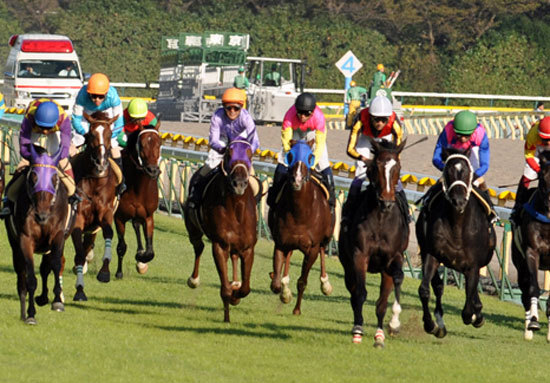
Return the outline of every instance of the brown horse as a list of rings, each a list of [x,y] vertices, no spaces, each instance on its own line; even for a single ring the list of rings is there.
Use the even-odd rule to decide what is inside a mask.
[[[121,196],[118,208],[115,214],[115,224],[119,241],[117,246],[118,264],[116,275],[117,279],[123,277],[122,265],[127,246],[124,239],[126,222],[131,219],[136,234],[138,246],[136,257],[138,272],[143,273],[147,270],[147,263],[154,258],[153,243],[154,221],[154,214],[158,206],[158,192],[157,181],[160,174],[159,164],[161,141],[159,134],[160,119],[155,126],[146,126],[133,133],[129,136],[127,146],[122,152],[123,168],[127,186],[126,192]],[[145,237],[146,249],[143,248],[140,232],[142,226]]]
[[[268,216],[268,224],[274,241],[273,266],[271,289],[274,293],[280,293],[280,298],[283,303],[288,303],[292,297],[289,287],[289,262],[293,250],[300,249],[304,255],[301,274],[297,284],[298,295],[293,314],[297,315],[301,314],[301,303],[307,283],[308,273],[321,252],[321,291],[328,296],[332,291],[325,268],[325,247],[329,242],[334,229],[334,219],[327,199],[319,181],[312,178],[312,167],[314,158],[311,148],[313,142],[295,141],[287,155],[288,171],[288,179]],[[285,268],[282,279],[283,259]]]
[[[383,141],[379,143],[371,139],[374,157],[368,168],[369,186],[362,194],[358,209],[350,217],[350,224],[341,228],[339,244],[339,258],[344,268],[346,286],[351,295],[351,305],[354,313],[353,342],[360,343],[363,335],[363,321],[362,308],[367,296],[365,281],[366,272],[381,274],[380,294],[376,304],[377,328],[374,338],[376,347],[383,347],[385,338],[383,323],[387,308],[388,297],[394,287],[395,301],[392,307],[393,316],[389,324],[390,334],[397,333],[400,327],[399,315],[401,311],[400,300],[401,285],[404,277],[402,269],[404,253],[408,245],[409,237],[409,228],[407,218],[398,205],[396,198],[396,186],[399,179],[400,167],[399,155],[405,145],[405,141],[397,146],[391,142]]]
[[[538,188],[529,190],[531,194],[528,202],[523,205],[518,215],[518,222],[512,226],[514,235],[514,242],[512,246],[512,260],[518,272],[518,283],[522,293],[522,302],[525,312],[525,323],[524,338],[530,341],[533,337],[533,332],[541,329],[538,310],[539,300],[541,291],[538,279],[538,270],[550,270],[550,152],[543,152],[539,155],[540,161],[540,170],[538,174]],[[546,308],[546,315],[550,323],[550,305],[547,301]],[[547,335],[547,341],[550,342],[550,329]]]
[[[74,227],[71,235],[75,249],[75,265],[77,276],[75,301],[87,301],[84,291],[83,269],[86,261],[86,255],[92,250],[97,230],[102,229],[105,245],[103,260],[103,265],[96,278],[102,282],[108,282],[110,278],[109,265],[111,258],[111,246],[113,235],[112,224],[116,207],[116,190],[118,179],[110,159],[111,147],[111,125],[119,116],[109,119],[103,112],[95,112],[91,117],[84,112],[84,116],[90,124],[86,138],[86,149],[72,158],[71,163],[74,170],[77,189],[83,200],[80,204]]]
[[[35,316],[36,310],[34,305],[37,282],[34,272],[34,253],[43,253],[40,271],[43,283],[43,290],[41,295],[36,297],[36,303],[40,306],[45,305],[48,301],[47,279],[49,272],[53,271],[55,280],[52,310],[59,311],[64,311],[60,278],[68,217],[68,196],[64,184],[60,180],[57,168],[61,153],[61,148],[54,156],[49,156],[42,148],[31,146],[31,165],[20,177],[26,177],[26,181],[20,188],[13,212],[5,221],[8,237],[12,250],[14,268],[17,274],[17,288],[20,301],[21,317],[27,324],[36,324]],[[27,292],[29,296],[28,309],[25,314]]]
[[[428,333],[440,338],[444,337],[447,332],[443,318],[442,298],[444,286],[438,270],[441,263],[448,267],[464,274],[466,278],[466,299],[462,314],[463,323],[467,325],[471,324],[477,328],[484,324],[481,301],[478,293],[479,271],[490,262],[496,243],[495,228],[487,221],[487,210],[490,209],[473,186],[474,171],[469,159],[469,150],[465,152],[449,148],[443,150],[444,167],[441,179],[442,192],[433,196],[422,208],[416,223],[416,234],[421,254],[423,276],[418,291],[423,309],[424,330]],[[433,321],[429,308],[430,296],[430,283],[434,293],[436,302],[434,311],[436,322]]]
[[[249,182],[252,153],[249,142],[240,140],[231,142],[225,153],[220,172],[215,175],[204,191],[204,196],[198,213],[186,203],[184,209],[184,217],[190,240],[195,252],[195,263],[193,272],[187,284],[194,289],[199,283],[199,271],[200,257],[204,248],[202,237],[204,233],[212,242],[212,251],[221,282],[221,296],[224,306],[224,321],[229,323],[229,304],[236,305],[250,293],[250,275],[254,258],[254,249],[257,239],[256,225],[257,221],[256,204],[254,194]],[[240,258],[241,264],[241,271],[242,283],[236,281],[236,263]],[[233,263],[233,281],[229,281],[227,262],[230,257]]]

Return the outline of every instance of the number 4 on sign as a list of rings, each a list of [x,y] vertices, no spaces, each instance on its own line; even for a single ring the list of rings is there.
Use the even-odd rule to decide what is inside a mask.
[[[345,77],[352,77],[363,65],[357,58],[350,50],[335,64],[339,70],[343,73]]]

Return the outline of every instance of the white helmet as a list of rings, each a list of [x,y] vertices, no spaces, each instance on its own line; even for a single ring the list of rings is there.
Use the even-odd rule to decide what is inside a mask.
[[[369,106],[369,114],[376,117],[390,117],[393,111],[392,104],[388,98],[384,96],[375,96]]]

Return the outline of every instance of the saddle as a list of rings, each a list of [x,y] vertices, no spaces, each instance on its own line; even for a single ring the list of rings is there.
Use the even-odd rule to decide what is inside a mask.
[[[123,176],[122,172],[120,168],[112,158],[108,158],[110,165],[117,178],[117,185],[121,184],[122,180],[123,180]]]

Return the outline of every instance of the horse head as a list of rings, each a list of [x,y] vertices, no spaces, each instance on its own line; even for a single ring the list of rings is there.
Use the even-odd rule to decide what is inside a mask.
[[[51,208],[55,203],[60,179],[57,172],[57,166],[61,158],[61,147],[55,154],[51,156],[40,146],[31,145],[31,154],[30,169],[27,175],[27,193],[35,212],[35,218],[38,223],[42,224],[46,222],[50,215]]]
[[[540,170],[538,174],[538,190],[539,196],[544,206],[546,212],[550,211],[550,151],[544,151],[539,154],[540,166]]]
[[[474,175],[474,171],[469,159],[470,153],[470,149],[465,151],[451,148],[443,149],[442,158],[445,164],[442,175],[442,184],[445,197],[459,213],[463,213],[469,200],[472,188],[472,183]]]
[[[379,142],[374,139],[369,137],[374,156],[367,169],[367,175],[371,184],[376,192],[378,199],[385,210],[389,209],[396,203],[395,188],[398,182],[401,168],[400,163],[399,156],[405,145],[406,139],[400,145],[396,145],[392,142],[384,140]]]
[[[150,125],[146,126],[140,126],[138,130],[130,135],[128,139],[128,147],[134,153],[135,157],[133,160],[139,169],[140,169],[150,177],[156,179],[160,174],[160,170],[159,166],[160,158],[161,139],[159,134],[160,120],[157,120],[157,124],[154,126]]]
[[[111,152],[111,137],[112,133],[110,125],[118,119],[118,115],[109,119],[105,113],[101,112],[94,112],[91,116],[84,112],[83,115],[90,124],[88,133],[86,133],[86,149],[90,154],[95,170],[96,176],[101,176],[105,174],[108,169],[109,165],[108,159]]]
[[[293,189],[297,191],[301,190],[304,184],[309,181],[311,170],[315,161],[315,156],[313,155],[312,148],[314,140],[311,140],[307,142],[303,140],[291,140],[291,150],[286,154],[285,161],[287,163],[289,171],[289,178]]]
[[[231,143],[225,153],[223,163],[222,169],[229,181],[232,191],[237,195],[243,195],[247,189],[250,172],[252,156],[252,152],[250,143],[244,140],[236,140]]]

